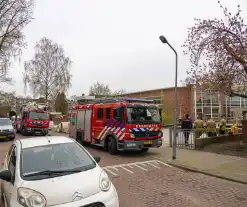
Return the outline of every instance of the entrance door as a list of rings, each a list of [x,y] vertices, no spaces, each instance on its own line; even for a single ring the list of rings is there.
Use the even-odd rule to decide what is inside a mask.
[[[75,139],[76,137],[76,129],[77,123],[76,125],[77,121],[77,112],[76,110],[72,110],[71,112],[70,123],[70,133],[69,135],[70,137]]]
[[[88,110],[86,110],[85,117],[85,121],[84,136],[84,141],[92,142],[91,141],[91,116],[92,110],[90,109]]]

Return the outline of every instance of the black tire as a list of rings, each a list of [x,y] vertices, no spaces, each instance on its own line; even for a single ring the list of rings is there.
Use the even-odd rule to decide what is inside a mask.
[[[117,153],[118,149],[117,151],[117,143],[115,138],[111,137],[109,137],[108,140],[108,152],[113,155]]]
[[[26,134],[24,130],[24,128],[22,128],[21,133],[21,135],[26,136]]]
[[[145,148],[141,149],[141,152],[146,152],[150,149],[148,148]]]
[[[15,135],[14,137],[8,139],[11,141],[13,141],[15,139]]]

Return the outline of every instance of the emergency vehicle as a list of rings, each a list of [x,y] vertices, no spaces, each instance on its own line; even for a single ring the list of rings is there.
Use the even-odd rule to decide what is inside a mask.
[[[75,139],[82,144],[89,143],[94,145],[101,146],[108,150],[110,154],[114,154],[118,151],[133,150],[137,150],[145,152],[151,147],[160,147],[162,144],[162,138],[163,134],[161,130],[161,110],[151,100],[131,98],[120,98],[116,99],[110,98],[103,98],[90,101],[84,104],[79,104],[72,107],[70,113],[70,125],[69,136]]]
[[[48,107],[46,104],[38,104],[34,102],[29,102],[31,103],[25,104],[23,105],[20,110],[21,114],[20,115],[20,121],[17,127],[17,130],[21,132],[23,136],[24,135],[47,135],[48,133],[49,124]]]

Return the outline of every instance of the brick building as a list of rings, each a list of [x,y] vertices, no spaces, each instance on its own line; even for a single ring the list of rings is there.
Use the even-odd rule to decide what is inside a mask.
[[[247,110],[247,99],[238,97],[230,97],[218,92],[214,92],[214,93],[206,91],[200,88],[196,88],[192,85],[190,86],[178,87],[177,92],[177,119],[184,115],[182,114],[188,113],[194,120],[198,114],[205,119],[209,117],[213,118],[215,121],[219,121],[221,116],[225,116],[228,121],[239,119],[241,119],[241,110]],[[173,119],[174,88],[162,88],[158,89],[143,91],[122,94],[121,97],[125,97],[142,98],[150,99],[154,100],[156,104],[160,104],[160,106],[165,114],[167,123],[172,123]]]
[[[151,99],[155,101],[155,104],[159,104],[165,114],[166,118],[166,123],[172,123],[174,109],[173,111],[174,97],[174,88],[170,87],[172,88],[165,88],[136,92],[123,94],[120,96],[124,97],[125,96],[135,98],[140,98]],[[192,117],[193,111],[193,87],[191,86],[187,86],[183,87],[178,87],[177,90],[178,99],[177,100],[177,113],[179,119],[183,114],[187,113],[191,115]]]

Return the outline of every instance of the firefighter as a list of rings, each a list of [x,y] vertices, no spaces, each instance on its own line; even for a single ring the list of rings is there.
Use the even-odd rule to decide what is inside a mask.
[[[206,128],[208,137],[216,136],[216,122],[210,117],[208,117],[208,119],[206,123]]]
[[[225,135],[226,131],[226,121],[222,115],[221,121],[220,119],[219,131],[219,135]]]
[[[191,119],[190,119],[188,114],[186,114],[182,121],[181,128],[183,129],[185,140],[185,145],[188,145],[190,131],[192,127],[192,123]]]
[[[230,132],[230,135],[235,135],[237,133],[238,129],[237,124],[233,123],[235,124],[232,124]]]
[[[201,134],[202,135],[204,124],[203,120],[197,116],[197,118],[194,122],[194,126],[196,135],[196,138],[200,138]]]

